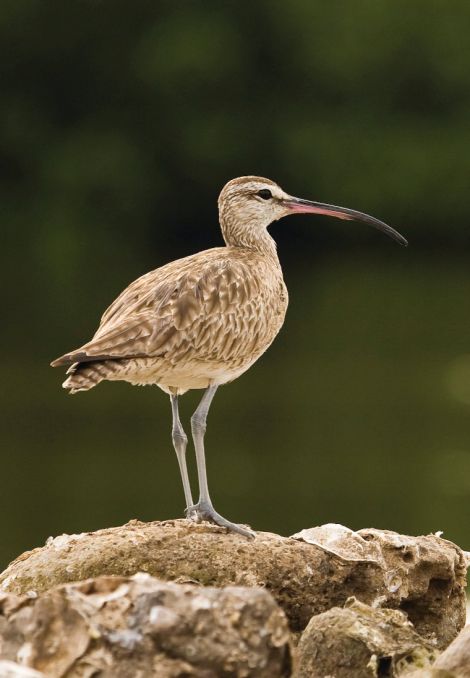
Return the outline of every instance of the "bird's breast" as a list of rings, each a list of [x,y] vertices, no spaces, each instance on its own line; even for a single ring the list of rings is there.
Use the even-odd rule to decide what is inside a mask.
[[[235,299],[233,304],[212,324],[210,318],[207,319],[206,332],[213,326],[212,347],[214,355],[224,360],[237,362],[242,361],[252,362],[254,356],[264,352],[276,336],[283,324],[287,308],[288,301],[287,290],[282,278],[274,281],[259,279],[251,283],[256,292],[240,303]]]

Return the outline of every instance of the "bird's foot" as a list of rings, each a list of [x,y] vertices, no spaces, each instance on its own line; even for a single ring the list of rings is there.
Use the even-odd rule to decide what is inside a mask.
[[[231,522],[226,519],[215,511],[214,507],[209,503],[204,501],[200,501],[196,504],[191,506],[186,509],[186,516],[187,518],[196,522],[207,521],[226,528],[230,531],[237,533],[250,538],[254,538],[257,534],[248,528]]]
[[[186,519],[190,520],[194,522],[199,522],[199,518],[197,512],[197,505],[191,505],[186,507],[185,511],[184,511]]]

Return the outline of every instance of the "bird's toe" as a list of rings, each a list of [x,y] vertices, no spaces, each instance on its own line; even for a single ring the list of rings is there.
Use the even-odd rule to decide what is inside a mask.
[[[247,527],[229,521],[218,513],[210,503],[200,501],[196,504],[187,508],[186,511],[186,517],[191,520],[198,522],[207,521],[234,532],[253,539],[256,535],[256,533]]]

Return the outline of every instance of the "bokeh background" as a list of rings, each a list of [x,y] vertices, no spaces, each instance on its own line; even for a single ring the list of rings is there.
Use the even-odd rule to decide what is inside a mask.
[[[60,388],[64,373],[48,367],[50,360],[90,338],[105,307],[134,278],[175,258],[221,244],[216,205],[218,191],[229,178],[255,173],[273,178],[292,194],[360,209],[388,221],[411,240],[408,250],[362,224],[299,215],[272,225],[292,300],[283,331],[266,355],[246,375],[218,392],[209,420],[207,447],[210,486],[217,509],[233,520],[285,534],[326,522],[339,522],[354,528],[374,526],[414,534],[440,530],[470,551],[470,196],[470,3],[409,0],[198,2],[4,0],[0,5],[1,103],[0,108],[2,273],[0,566],[52,535],[85,531],[121,523],[135,517],[145,520],[181,517],[184,503],[171,437],[169,400],[159,389],[107,383],[91,392],[70,397]],[[183,397],[182,408],[186,430],[200,392]]]

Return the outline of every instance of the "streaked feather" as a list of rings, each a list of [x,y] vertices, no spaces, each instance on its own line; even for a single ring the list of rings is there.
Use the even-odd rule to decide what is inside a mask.
[[[282,325],[288,302],[287,292],[273,241],[267,233],[252,246],[248,243],[210,249],[170,263],[146,274],[131,283],[103,313],[100,324],[91,341],[55,360],[52,366],[71,365],[65,387],[73,391],[92,387],[104,379],[122,379],[137,383],[157,383],[164,388],[182,392],[188,388],[201,388],[215,381],[222,383],[241,374],[267,349]],[[232,225],[227,222],[225,235],[230,241]]]

